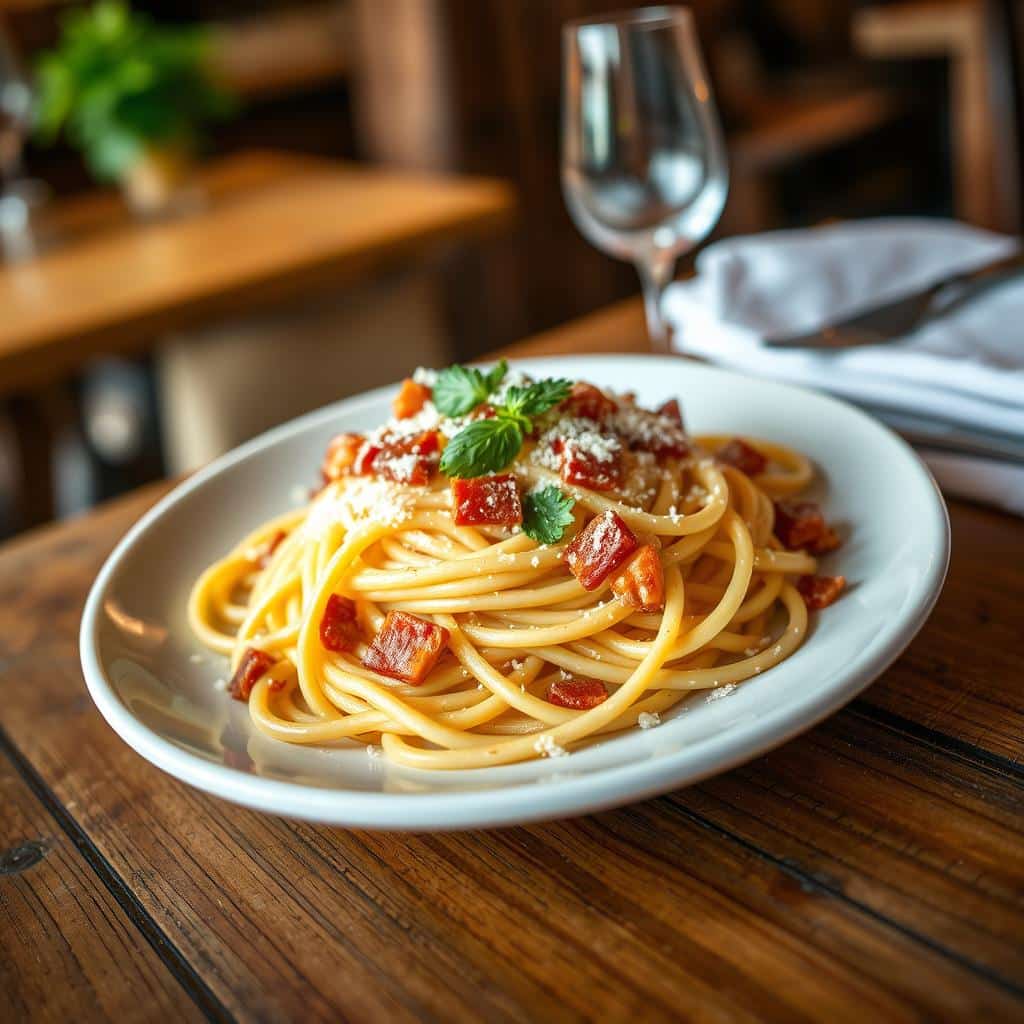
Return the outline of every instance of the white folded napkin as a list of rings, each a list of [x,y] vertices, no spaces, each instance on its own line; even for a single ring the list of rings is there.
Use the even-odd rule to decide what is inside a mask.
[[[674,329],[674,344],[684,351],[745,372],[820,388],[874,408],[936,418],[969,428],[997,432],[1024,439],[1024,275],[1003,283],[898,341],[834,351],[770,349],[762,340],[810,331],[923,288],[957,272],[973,269],[1014,252],[1016,241],[950,221],[915,219],[887,219],[843,223],[820,228],[777,232],[725,240],[706,248],[697,259],[697,277],[671,286],[665,297],[663,311]],[[1024,514],[1024,467],[957,455],[953,473],[949,457],[928,462],[948,493],[982,500]]]

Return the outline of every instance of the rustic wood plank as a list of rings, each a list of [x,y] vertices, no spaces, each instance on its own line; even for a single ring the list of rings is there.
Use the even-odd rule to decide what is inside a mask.
[[[920,743],[855,712],[836,715],[806,737],[744,767],[678,794],[672,799],[747,842],[769,851],[811,884],[833,891],[929,940],[958,959],[1002,979],[1008,987],[1024,987],[1024,787],[1018,777]]]
[[[11,762],[0,752],[0,919],[0,979],[5,1019],[61,1022],[82,1019],[87,1010],[91,1020],[148,1021],[158,1018],[187,1022],[205,1018],[97,876],[70,839],[16,771]]]
[[[75,767],[56,783],[61,798],[77,803],[86,829],[191,963],[199,965],[220,999],[243,1018],[254,1011],[328,1019],[334,1015],[476,1019],[643,1014],[648,1019],[672,1019],[676,1009],[752,1019],[804,1016],[857,1021],[869,1005],[889,1021],[917,1016],[1001,1020],[1024,1010],[1004,989],[888,919],[880,920],[784,864],[776,832],[768,824],[757,848],[708,829],[713,817],[672,813],[680,802],[663,800],[577,822],[465,836],[404,837],[315,828],[228,807],[162,777],[109,735],[90,707],[76,707],[71,670],[46,672],[32,660],[21,671],[34,690],[45,677],[63,679],[66,692],[50,716],[61,723],[55,735],[29,739],[29,754],[46,777],[57,777],[65,743],[76,749]],[[814,825],[839,818],[842,811],[822,801]],[[849,841],[871,830],[862,822],[849,830]]]
[[[1024,1013],[1016,992],[1024,983],[1020,789],[983,765],[957,759],[849,711],[758,763],[671,797],[580,821],[491,833],[415,837],[349,832],[286,822],[233,808],[183,787],[143,763],[109,732],[87,700],[79,673],[74,632],[85,583],[149,494],[0,551],[0,618],[0,656],[23,687],[23,697],[0,710],[0,719],[24,754],[64,802],[73,802],[83,827],[174,943],[232,1013],[278,1015],[469,1019],[576,1018],[610,1013],[663,1020],[687,1012],[711,1019],[806,1018],[860,1021],[868,1008],[885,1019],[1009,1019]]]
[[[928,623],[899,662],[864,695],[864,703],[913,722],[942,736],[973,746],[1024,768],[1024,526],[1019,519],[957,502],[951,508],[953,539],[950,571],[945,588]]]

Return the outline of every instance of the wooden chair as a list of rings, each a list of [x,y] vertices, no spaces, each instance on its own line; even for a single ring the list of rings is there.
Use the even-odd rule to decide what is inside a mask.
[[[995,126],[995,184],[1001,229],[1014,234],[1024,234],[1024,0],[986,0],[986,21],[988,44],[991,54],[989,83],[992,99],[992,109],[998,122]]]

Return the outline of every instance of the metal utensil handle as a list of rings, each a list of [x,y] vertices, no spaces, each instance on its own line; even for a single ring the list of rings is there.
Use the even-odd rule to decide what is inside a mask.
[[[1024,269],[1024,249],[1020,249],[1005,257],[983,265],[979,267],[950,277],[936,284],[934,290],[935,295],[951,286],[958,287],[971,284],[979,283],[989,278]]]

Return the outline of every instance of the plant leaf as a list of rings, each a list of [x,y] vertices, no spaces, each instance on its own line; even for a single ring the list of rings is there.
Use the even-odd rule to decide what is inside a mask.
[[[523,435],[520,425],[514,420],[503,418],[476,420],[463,428],[448,442],[441,457],[440,470],[448,475],[463,478],[470,478],[500,471],[510,464],[518,453],[523,443]]]
[[[506,359],[501,359],[496,366],[492,368],[485,378],[486,384],[488,388],[488,395],[492,394],[500,385],[504,379],[508,370],[508,365]]]
[[[506,393],[503,408],[510,415],[532,417],[543,413],[568,397],[573,383],[565,379],[548,378],[536,382],[526,387],[510,387]]]
[[[549,485],[539,490],[529,493],[523,498],[523,531],[530,537],[539,543],[549,544],[556,543],[562,538],[565,528],[573,522],[572,510],[575,503],[574,499],[566,495],[557,486]]]
[[[486,399],[491,389],[487,379],[477,368],[454,365],[440,371],[433,387],[433,401],[439,412],[450,417],[464,416]]]

